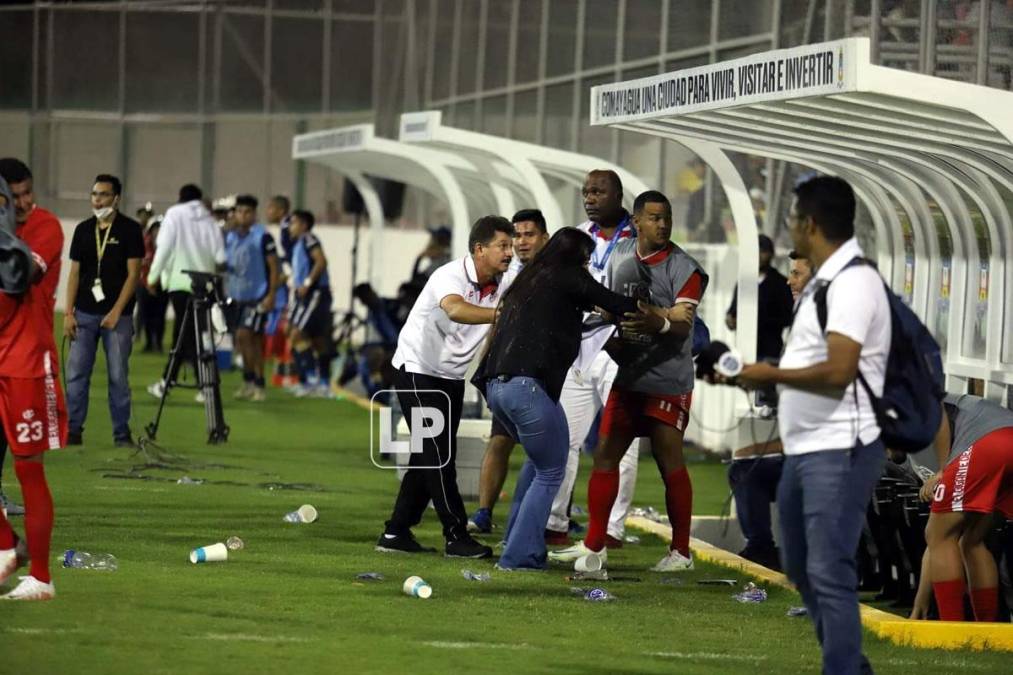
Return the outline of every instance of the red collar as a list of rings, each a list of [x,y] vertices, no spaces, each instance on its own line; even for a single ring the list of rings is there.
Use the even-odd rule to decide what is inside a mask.
[[[638,260],[643,263],[649,265],[655,265],[660,263],[667,259],[667,258],[674,249],[674,243],[669,242],[665,247],[646,256],[641,257],[639,250],[636,251]]]
[[[492,294],[497,290],[498,286],[498,281],[492,281],[480,287],[480,300]]]

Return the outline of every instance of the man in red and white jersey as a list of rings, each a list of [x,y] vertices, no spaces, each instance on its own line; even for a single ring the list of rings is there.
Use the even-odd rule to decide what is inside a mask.
[[[15,471],[21,486],[25,509],[25,543],[21,543],[5,517],[0,517],[0,584],[4,584],[27,557],[31,560],[29,575],[22,577],[17,587],[1,597],[13,600],[47,600],[56,596],[49,570],[50,542],[53,524],[53,503],[43,468],[43,452],[63,447],[67,434],[67,417],[64,398],[57,379],[57,357],[54,336],[54,307],[63,243],[62,227],[55,216],[34,204],[33,177],[28,167],[16,158],[0,158],[0,175],[10,187],[10,195],[2,198],[9,213],[8,198],[13,204],[16,224],[14,233],[31,251],[30,286],[21,295],[0,294],[0,422],[14,459]]]

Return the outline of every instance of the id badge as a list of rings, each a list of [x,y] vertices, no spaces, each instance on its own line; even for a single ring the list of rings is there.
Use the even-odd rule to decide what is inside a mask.
[[[95,299],[95,301],[100,303],[104,301],[105,296],[100,279],[96,279],[95,283],[93,284],[92,291],[93,296]]]

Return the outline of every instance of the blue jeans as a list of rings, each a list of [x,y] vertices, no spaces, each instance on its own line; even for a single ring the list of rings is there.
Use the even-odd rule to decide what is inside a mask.
[[[499,561],[500,567],[509,568],[544,569],[547,565],[547,552],[544,535],[552,504],[563,478],[568,453],[569,433],[565,415],[558,401],[554,401],[547,395],[541,382],[534,378],[519,376],[508,380],[492,379],[487,386],[487,400],[494,414],[514,439],[522,444],[528,457],[517,483],[506,534],[506,544]]]
[[[67,366],[67,385],[66,397],[69,420],[69,431],[81,434],[88,413],[90,381],[95,361],[98,342],[101,338],[106,357],[108,380],[108,397],[114,440],[130,438],[129,422],[131,411],[131,395],[128,379],[128,363],[133,341],[133,325],[130,315],[121,316],[113,330],[100,327],[103,316],[75,310],[77,325],[76,339],[71,342],[70,354]]]
[[[773,551],[775,546],[772,530],[771,503],[776,501],[777,488],[782,472],[783,459],[779,457],[765,457],[733,460],[728,469],[728,479],[734,495],[736,512],[741,530],[746,542],[746,550],[759,553]]]
[[[882,473],[885,460],[885,448],[879,439],[866,446],[858,442],[854,448],[822,451],[786,456],[778,489],[778,504],[782,536],[781,549],[784,571],[800,592],[822,648],[824,674],[848,675],[872,671],[861,650],[861,628],[857,588],[856,553],[873,489]]]

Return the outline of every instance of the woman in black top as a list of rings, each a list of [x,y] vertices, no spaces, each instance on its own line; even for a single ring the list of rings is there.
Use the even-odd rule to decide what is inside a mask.
[[[526,470],[519,479],[507,528],[505,548],[497,566],[506,569],[542,569],[546,567],[544,531],[553,500],[562,480],[568,452],[569,433],[566,418],[558,400],[567,371],[578,354],[584,313],[598,307],[618,316],[638,311],[635,299],[612,293],[594,279],[586,268],[595,244],[589,236],[575,228],[565,228],[557,232],[520,274],[502,299],[500,312],[486,355],[472,381],[484,392],[494,415],[524,447],[534,471],[533,480]]]

